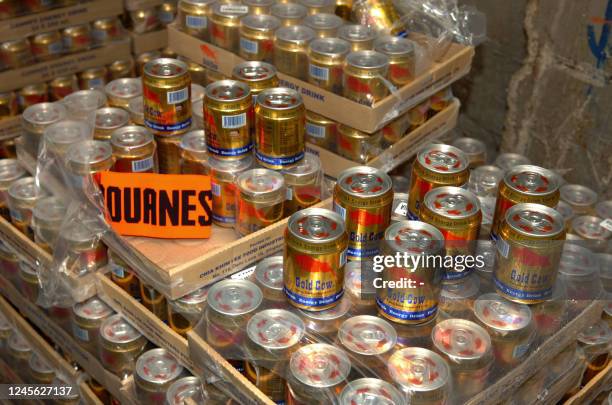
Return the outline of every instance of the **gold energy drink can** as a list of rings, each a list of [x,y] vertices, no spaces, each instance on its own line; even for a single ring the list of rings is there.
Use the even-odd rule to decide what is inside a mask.
[[[167,301],[164,295],[159,292],[154,288],[141,281],[140,282],[140,295],[142,304],[151,312],[161,320],[165,322],[167,321]]]
[[[279,2],[271,7],[271,15],[279,19],[283,27],[288,27],[300,25],[302,21],[307,15],[308,11],[307,8],[300,4],[294,3],[283,3]]]
[[[337,135],[338,122],[315,113],[311,111],[306,111],[306,117],[305,138],[307,142],[321,147],[332,152],[336,150]]]
[[[308,82],[325,90],[338,94],[342,94],[343,88],[343,68],[346,57],[350,50],[350,44],[343,40],[336,38],[319,38],[312,41],[309,46],[308,55]]]
[[[528,203],[541,204],[550,207],[555,207],[560,199],[559,184],[559,179],[557,175],[551,171],[537,166],[527,165],[516,166],[505,173],[504,177],[499,186],[494,217],[491,229],[491,239],[496,240],[507,210],[514,205],[520,203]]]
[[[33,215],[32,224],[34,231],[34,240],[38,245],[50,253],[53,254],[53,248],[58,237],[62,223],[66,214],[67,208],[64,201],[56,197],[46,197],[37,202],[33,209]]]
[[[609,247],[609,242],[612,237],[612,233],[609,228],[604,226],[604,220],[595,216],[584,215],[574,218],[571,222],[570,228],[567,234],[574,240],[583,241],[581,242],[573,242],[576,243],[581,244],[593,251],[599,253],[605,253]]]
[[[343,96],[356,102],[370,106],[386,97],[389,93],[389,89],[385,83],[388,69],[388,58],[383,54],[373,51],[366,50],[364,51],[351,52],[347,57],[344,69],[343,82]]]
[[[252,106],[252,98],[249,87],[244,83],[232,80],[223,80],[211,84],[206,87],[206,96],[204,104],[204,122],[208,152],[220,159],[231,160],[239,159],[250,153],[253,147],[251,136],[251,126],[250,122]]]
[[[389,70],[388,77],[392,84],[400,88],[414,79],[416,71],[416,65],[417,59],[415,53],[415,45],[413,41],[405,38],[390,36],[383,36],[376,40],[374,47],[375,50],[388,56],[389,60]]]
[[[130,78],[134,77],[135,73],[135,63],[134,59],[130,58],[115,61],[108,66],[109,76],[111,81],[124,78]]]
[[[273,56],[272,54],[274,45],[274,33],[281,25],[280,21],[275,16],[260,14],[254,14],[242,18],[240,28],[239,51],[239,55],[246,60],[272,62]]]
[[[430,224],[440,230],[445,240],[446,257],[453,257],[453,262],[449,265],[445,265],[446,271],[443,279],[448,282],[453,282],[470,275],[476,265],[475,261],[469,264],[462,261],[469,257],[474,257],[477,242],[482,218],[479,201],[473,193],[462,188],[445,186],[432,189],[426,194],[420,210],[420,220]]]
[[[157,348],[145,352],[138,357],[134,371],[134,380],[138,402],[152,404],[165,404],[168,389],[174,382],[180,378],[183,373],[183,368],[174,357],[166,349]]]
[[[293,214],[290,218],[285,232],[284,277],[284,290],[290,304],[296,307],[309,311],[321,311],[335,306],[342,297],[344,292],[344,266],[346,262],[346,251],[348,244],[348,239],[344,224],[343,218],[333,211],[317,208],[308,208]]]
[[[49,89],[50,97],[51,101],[57,101],[61,100],[70,94],[74,92],[79,90],[78,83],[78,79],[75,74],[68,76],[62,76],[54,78],[53,80],[49,82]]]
[[[440,297],[439,306],[440,311],[447,317],[469,319],[473,312],[473,304],[479,293],[480,285],[480,279],[475,275],[471,275],[453,283],[443,283]]]
[[[491,165],[483,165],[485,166],[480,166],[473,169],[470,174],[468,186],[469,190],[471,191],[479,197],[490,198],[496,198],[498,191],[498,185],[504,176],[504,172],[498,167]]]
[[[191,174],[210,175],[210,167],[208,161],[208,157],[205,132],[202,130],[198,130],[194,131],[190,131],[182,137],[180,145],[181,161],[181,174]]]
[[[168,389],[166,399],[168,405],[181,405],[186,404],[188,399],[197,404],[206,403],[209,399],[208,393],[203,391],[203,385],[198,377],[189,376],[187,377],[183,377],[175,381]]]
[[[91,129],[87,122],[72,120],[64,120],[51,125],[45,129],[44,136],[44,142],[47,149],[47,153],[52,154],[62,162],[64,161],[68,150],[73,145],[79,142],[87,140],[91,137]]]
[[[45,83],[41,83],[39,84],[26,86],[19,90],[17,94],[18,98],[18,102],[19,106],[22,111],[31,106],[35,104],[47,102],[49,101],[48,90],[48,85]]]
[[[297,91],[287,88],[278,87],[265,90],[258,95],[255,110],[256,127],[255,142],[255,155],[259,164],[267,168],[278,170],[289,168],[297,164],[304,156],[304,142],[305,110],[302,98]]]
[[[78,142],[69,147],[66,153],[66,159],[69,172],[72,176],[70,180],[73,186],[82,187],[84,181],[83,177],[95,176],[103,171],[107,171],[111,169],[114,163],[112,153],[112,149],[109,143],[102,141],[97,141],[90,140]]]
[[[10,214],[12,224],[26,236],[33,240],[34,235],[32,228],[32,211],[37,202],[41,199],[45,197],[45,193],[37,187],[34,177],[24,177],[18,180],[13,181],[8,189],[8,203]]]
[[[240,48],[240,20],[248,14],[248,6],[237,3],[217,3],[212,6],[211,15],[209,23],[209,32],[210,42],[214,45],[234,53],[238,55]]]
[[[251,127],[251,134],[255,134],[255,125],[254,106],[256,102],[258,94],[267,89],[278,87],[279,85],[276,68],[269,63],[257,61],[247,61],[239,64],[235,66],[232,72],[232,78],[246,84],[250,89],[253,100],[253,107],[250,113],[249,120]]]
[[[93,44],[93,40],[91,30],[89,24],[82,24],[64,28],[62,31],[62,39],[64,51],[67,53],[74,53],[84,51],[90,49]]]
[[[286,188],[282,174],[268,169],[251,169],[239,175],[236,180],[236,184],[238,191],[236,198],[236,220],[235,229],[240,236],[244,236],[264,228],[282,219],[284,214],[284,206],[286,195]],[[213,194],[213,205],[214,203],[214,192]]]
[[[129,121],[129,116],[128,112],[121,108],[105,107],[107,108],[98,109],[96,112],[94,132],[94,140],[110,141],[112,133],[122,127],[128,125]]]
[[[370,0],[364,4],[356,4],[353,11],[355,20],[363,24],[374,27],[376,31],[380,31],[389,32],[393,35],[399,35],[403,33],[404,28],[397,9],[391,0]]]
[[[132,78],[122,78],[120,79],[116,79],[112,81],[105,86],[105,93],[108,99],[108,102],[111,107],[115,107],[122,108],[127,110],[129,107],[129,103],[133,98],[142,96],[142,83],[140,79]]]
[[[443,235],[431,225],[417,221],[401,221],[388,226],[384,236],[385,241],[382,245],[382,254],[386,256],[403,257],[403,261],[396,262],[394,266],[383,266],[382,273],[382,278],[377,286],[377,304],[379,314],[393,322],[405,324],[415,324],[426,323],[437,315],[441,286],[442,268],[439,262],[443,255],[444,243]]]
[[[302,24],[314,30],[317,38],[336,38],[340,27],[344,26],[344,21],[339,17],[331,13],[321,13],[317,14],[311,14],[304,18]]]
[[[578,215],[585,215],[593,213],[598,198],[596,192],[585,186],[577,184],[567,184],[560,187],[560,199],[571,206],[574,213]]]
[[[159,28],[160,23],[157,14],[157,7],[145,6],[147,8],[141,8],[129,11],[129,16],[131,24],[131,30],[136,34],[142,34],[153,31]]]
[[[207,300],[208,288],[202,287],[193,292],[186,295],[177,300],[170,301],[168,305],[168,324],[175,332],[186,338],[187,332],[193,329],[198,321],[200,320],[205,309]]]
[[[201,39],[207,42],[210,42],[209,31],[210,18],[212,6],[215,4],[215,0],[180,0],[178,4],[178,23],[182,30],[190,35]]]
[[[97,20],[92,23],[92,36],[95,46],[102,46],[111,42],[125,38],[125,33],[121,23],[117,17],[109,17]]]
[[[81,303],[77,303],[73,306],[72,321],[72,335],[81,346],[91,353],[97,355],[98,351],[99,330],[102,323],[105,319],[112,315],[114,311],[98,297],[95,296]]]
[[[251,155],[247,155],[241,159],[232,161],[221,160],[214,157],[210,156],[208,161],[210,166],[211,183],[213,198],[213,205],[212,209],[213,213],[213,221],[216,225],[224,227],[233,227],[236,222],[236,208],[238,195],[238,191],[236,181],[239,175],[253,166],[253,159]]]
[[[398,404],[403,403],[404,399],[398,390],[391,384],[383,380],[375,378],[362,378],[349,382],[339,395],[339,404],[344,405],[352,405],[357,404],[366,399],[366,401],[370,399],[384,403],[388,401],[389,404]]]
[[[342,39],[350,43],[351,47],[351,52],[355,52],[365,50],[372,50],[374,46],[374,41],[376,37],[375,31],[369,26],[357,24],[348,24],[339,28],[338,33],[338,38]]]
[[[110,142],[113,150],[114,162],[112,171],[118,172],[141,173],[158,173],[157,160],[156,145],[152,134],[146,128],[137,126],[128,126],[115,130],[111,137]]]
[[[300,80],[307,81],[309,76],[308,61],[308,48],[309,44],[315,37],[315,32],[311,29],[307,27],[299,25],[282,27],[276,31],[275,35],[273,57],[273,65],[281,72],[296,78]],[[291,4],[278,4],[274,7],[285,6],[300,6]]]
[[[177,2],[174,0],[165,0],[161,5],[158,12],[158,17],[163,27],[165,27],[170,24],[173,23],[177,14]]]
[[[335,10],[335,3],[331,0],[301,0],[297,2],[307,8],[308,15],[333,14]]]
[[[161,52],[157,51],[146,52],[139,54],[136,58],[136,75],[141,77],[144,73],[144,68],[146,64],[153,60],[158,59],[162,57]]]
[[[22,115],[22,126],[23,130],[21,135],[22,143],[26,152],[33,156],[37,156],[40,142],[43,136],[45,129],[51,125],[65,119],[67,115],[66,109],[62,104],[56,103],[43,103],[34,105],[26,109]]]
[[[453,93],[451,87],[447,87],[433,94],[430,98],[430,106],[429,117],[432,117],[439,112],[447,108],[450,104],[453,98]]]
[[[363,260],[374,256],[379,253],[380,244],[384,237],[385,231],[390,223],[391,211],[393,199],[393,192],[391,179],[387,174],[378,169],[366,166],[357,166],[343,171],[339,176],[333,192],[333,208],[344,219],[349,237],[349,244],[347,255],[349,260]]]
[[[145,124],[155,135],[164,136],[175,136],[180,135],[188,131],[192,123],[191,98],[191,81],[188,70],[187,65],[178,59],[154,59],[145,65],[143,79],[144,118]]]
[[[494,272],[494,281],[497,292],[505,298],[519,303],[532,304],[544,301],[551,297],[555,283],[565,238],[564,222],[562,216],[552,208],[538,204],[521,203],[513,206],[506,211],[504,220],[501,225],[496,243],[498,252],[498,265]]]
[[[109,261],[109,266],[111,271],[110,276],[111,280],[135,299],[140,301],[140,283],[136,275],[125,261],[118,256],[115,252],[109,249],[108,253]]]
[[[531,165],[531,161],[526,157],[522,155],[515,153],[502,153],[495,158],[494,164],[505,172],[517,166],[526,165]]]
[[[256,266],[254,272],[254,280],[261,290],[265,301],[275,307],[284,307],[286,304],[286,297],[283,290],[283,275],[284,271],[283,256],[273,256],[260,261]]]
[[[424,202],[424,197],[431,189],[444,186],[451,186],[462,187],[468,182],[469,176],[468,162],[467,158],[463,152],[457,148],[449,145],[441,144],[429,144],[420,150],[417,154],[412,167],[411,182],[409,193],[409,205],[408,218],[412,220],[419,220],[419,211]]]
[[[453,141],[452,145],[458,148],[463,151],[468,158],[470,170],[480,166],[485,165],[487,159],[486,146],[483,142],[479,140],[474,138],[465,137],[461,137]]]
[[[474,303],[474,315],[489,333],[494,347],[494,352],[497,364],[505,366],[516,366],[526,357],[535,339],[535,329],[532,320],[532,312],[527,305],[511,302],[494,293],[488,293],[480,296]]]
[[[0,214],[8,221],[10,221],[9,200],[8,190],[12,183],[21,178],[26,176],[26,172],[17,159],[0,159]]]
[[[67,257],[64,261],[65,271],[77,276],[92,273],[108,264],[108,259],[106,246],[100,241],[100,236],[105,230],[101,228],[97,220],[86,220],[71,222],[62,233],[58,236],[58,244],[63,243],[66,247]]]
[[[19,111],[19,107],[17,97],[14,92],[7,92],[3,93],[0,93],[0,120],[18,115]]]
[[[321,201],[323,176],[320,160],[316,155],[306,153],[304,158],[297,165],[282,172],[285,179],[285,184],[287,188],[287,198],[285,204],[285,216],[289,216],[298,211],[311,206]]]
[[[144,101],[142,96],[133,98],[129,102],[128,109],[130,116],[130,120],[131,124],[136,125],[144,126]]]
[[[103,90],[107,82],[108,70],[104,67],[98,67],[94,68],[87,69],[78,74],[79,87],[83,90],[96,89]]]
[[[0,55],[2,56],[3,64],[10,69],[16,69],[28,66],[34,63],[34,58],[31,49],[29,40],[25,38],[5,42],[0,45]]]
[[[29,360],[29,373],[32,380],[35,384],[51,385],[55,377],[55,373],[54,369],[50,367],[46,360],[40,355],[37,353],[33,353]]]
[[[276,3],[274,0],[246,0],[242,2],[249,7],[249,15],[270,15],[272,6]]]
[[[409,110],[387,124],[383,127],[381,131],[383,135],[383,143],[384,149],[395,143],[401,139],[406,135],[413,130],[411,110]],[[403,191],[408,190],[407,189],[401,190]]]
[[[436,405],[446,404],[451,394],[451,372],[448,364],[440,355],[430,350],[419,347],[409,347],[394,352],[388,362],[388,372],[391,379],[407,398],[402,397],[403,402],[407,399],[411,405]]]

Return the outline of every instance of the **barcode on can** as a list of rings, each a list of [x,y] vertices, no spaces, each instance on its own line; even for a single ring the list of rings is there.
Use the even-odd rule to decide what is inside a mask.
[[[246,113],[243,113],[238,115],[232,116],[222,116],[222,128],[227,129],[235,129],[243,127],[246,125]]]
[[[311,64],[310,64],[309,68],[310,76],[316,79],[321,80],[325,80],[325,81],[329,79],[329,70],[328,68],[324,68]]]
[[[193,16],[187,15],[186,18],[186,26],[190,28],[199,29],[206,28],[207,26],[207,17],[203,16]]]
[[[248,53],[257,54],[258,52],[258,42],[249,40],[249,39],[244,38],[240,38],[240,46],[242,50]]]
[[[497,248],[500,253],[504,258],[508,258],[510,247],[508,243],[505,240],[498,236],[498,238],[496,242]]]
[[[338,204],[334,202],[333,205],[333,209],[336,213],[340,214],[343,219],[346,219],[346,209]]]
[[[309,123],[306,123],[306,132],[309,136],[317,138],[325,138],[325,127]]]
[[[151,170],[153,167],[153,159],[152,157],[148,157],[148,158],[141,160],[136,161],[132,161],[132,171],[135,172],[143,172]]]
[[[168,104],[176,104],[184,102],[188,100],[189,98],[189,89],[187,88],[183,88],[183,89],[175,91],[169,92],[167,94],[167,100]]]
[[[219,184],[213,182],[212,184],[211,182],[212,192],[213,195],[218,197],[221,196],[221,188]]]

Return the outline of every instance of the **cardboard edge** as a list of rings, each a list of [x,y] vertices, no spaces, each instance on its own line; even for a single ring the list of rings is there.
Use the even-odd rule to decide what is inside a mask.
[[[2,217],[0,217],[0,234],[6,237],[4,241],[12,248],[17,251],[18,255],[36,268],[40,264],[45,268],[50,268],[52,261],[52,256],[37,245],[14,227],[12,224]]]

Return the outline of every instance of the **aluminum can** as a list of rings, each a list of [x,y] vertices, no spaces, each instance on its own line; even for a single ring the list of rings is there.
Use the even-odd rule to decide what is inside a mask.
[[[121,23],[117,17],[108,17],[97,20],[92,23],[92,37],[95,46],[102,46],[114,41],[120,40],[126,37],[125,32]]]
[[[58,238],[58,245],[65,245],[66,254],[66,258],[61,265],[65,268],[65,272],[75,276],[80,276],[92,273],[107,265],[108,261],[107,250],[106,246],[100,241],[100,236],[105,230],[98,223],[96,219],[88,219],[84,220],[71,222],[64,228]]]
[[[385,241],[382,245],[382,254],[389,256],[403,255],[406,259],[402,266],[399,262],[393,267],[385,266],[382,271],[381,286],[377,285],[377,301],[378,311],[380,315],[394,322],[404,324],[417,324],[424,323],[434,318],[437,313],[441,287],[442,267],[436,261],[443,253],[444,240],[440,231],[428,224],[416,221],[400,221],[388,227],[384,236]],[[417,264],[407,262],[408,256],[419,256],[423,259]]]
[[[233,227],[236,222],[236,210],[238,194],[238,190],[236,182],[238,176],[249,169],[253,166],[253,160],[252,156],[246,156],[240,160],[231,161],[221,160],[214,157],[210,156],[208,161],[210,166],[211,183],[213,198],[213,221],[216,225],[224,227]]]
[[[264,228],[282,219],[284,212],[284,205],[286,194],[286,188],[283,177],[280,173],[267,169],[251,169],[240,174],[236,180],[236,185],[238,189],[237,197],[236,218],[235,230],[241,236],[245,236]]]
[[[474,302],[479,293],[480,283],[480,279],[476,275],[472,274],[456,282],[452,283],[443,283],[439,303],[439,308],[446,316],[454,318],[469,319],[473,312],[473,308]]]
[[[55,377],[55,373],[54,369],[50,367],[48,363],[42,356],[37,353],[33,353],[30,358],[28,362],[29,368],[29,374],[34,384],[51,385]]]
[[[183,30],[190,35],[194,36],[210,43],[209,29],[208,29],[212,6],[215,4],[215,0],[180,0],[178,4],[178,23]]]
[[[75,74],[68,76],[60,76],[55,78],[49,82],[49,89],[50,97],[51,101],[58,101],[63,99],[70,94],[79,90],[78,83],[78,79]]]
[[[26,86],[19,90],[17,94],[19,107],[22,111],[31,106],[35,104],[47,102],[49,101],[48,90],[48,86],[44,82],[39,84]]]
[[[284,282],[284,273],[283,256],[273,256],[260,261],[256,266],[254,272],[254,280],[261,290],[266,303],[270,304],[274,307],[284,307],[286,302],[286,297],[283,290]]]
[[[372,400],[376,403],[385,404],[399,404],[403,402],[403,398],[399,391],[391,384],[383,380],[376,378],[360,378],[349,382],[339,395],[339,404],[344,405],[352,405],[357,404],[365,400],[366,401]]]
[[[276,31],[275,35],[273,57],[273,65],[281,72],[296,78],[300,80],[307,81],[309,76],[308,59],[308,50],[309,44],[315,37],[315,32],[310,28],[300,25],[282,27]],[[286,6],[298,6],[300,5],[287,4]],[[273,7],[285,6],[286,5],[279,4]]]
[[[33,240],[34,236],[32,228],[32,211],[37,202],[41,199],[45,197],[45,193],[37,187],[34,177],[24,177],[11,183],[8,189],[8,203],[10,214],[12,224],[21,232],[29,238]]]
[[[593,213],[597,199],[597,193],[588,187],[577,184],[567,184],[560,187],[560,200],[568,204],[576,215],[587,215]]]
[[[338,38],[342,39],[350,43],[351,47],[351,52],[355,52],[365,50],[372,50],[374,46],[374,41],[376,37],[375,31],[369,26],[357,24],[348,24],[339,28],[338,33]]]
[[[8,221],[10,221],[9,200],[8,190],[12,183],[21,178],[26,176],[26,172],[17,159],[2,159],[0,162],[0,214]]]
[[[379,38],[375,41],[374,48],[377,52],[385,54],[389,59],[389,70],[388,77],[390,82],[397,87],[401,87],[414,80],[416,73],[417,58],[415,54],[415,43],[409,39],[405,38],[390,36],[384,36]]]
[[[424,197],[431,189],[444,186],[450,186],[463,187],[467,182],[469,177],[468,162],[467,158],[463,152],[457,148],[449,145],[441,144],[429,144],[421,149],[417,154],[412,167],[411,182],[409,193],[409,206],[408,215],[409,219],[415,220],[419,218],[419,212],[424,202]]]
[[[313,335],[317,336],[318,340],[326,342],[332,342],[336,339],[339,327],[350,316],[351,304],[351,300],[344,295],[336,305],[328,309],[320,311],[304,310],[298,310],[298,313],[304,322],[308,331]]]
[[[129,11],[129,16],[131,24],[131,29],[133,33],[138,34],[142,34],[153,31],[157,30],[159,28],[160,22],[158,18],[157,11],[156,7],[149,7],[145,8],[142,8]]]
[[[321,147],[332,152],[336,149],[337,134],[338,122],[315,113],[311,111],[306,111],[306,116],[305,138],[307,142]]]
[[[586,306],[601,293],[601,282],[598,276],[598,265],[596,257],[590,250],[569,241],[564,245],[559,266],[559,272],[558,276],[565,289],[567,299],[572,300],[572,304],[578,308],[582,309]]]
[[[381,146],[382,132],[379,131],[373,134],[369,134],[350,127],[343,124],[338,124],[337,131],[337,143],[336,148],[339,155],[359,163],[365,163],[376,156],[381,153]]]
[[[281,25],[280,20],[273,16],[261,14],[253,14],[242,18],[240,27],[239,50],[239,55],[246,60],[272,62],[272,55],[274,44],[274,33]]]
[[[3,65],[10,69],[17,69],[31,65],[34,63],[34,57],[32,53],[29,40],[25,38],[3,42],[0,46],[0,56],[2,57]]]
[[[151,312],[158,318],[164,322],[168,321],[167,320],[168,309],[167,308],[167,301],[164,295],[159,292],[153,287],[141,281],[140,282],[140,295],[142,304]]]
[[[27,377],[26,372],[28,368],[28,361],[33,352],[29,342],[17,331],[13,331],[8,340],[8,364],[20,377]]]
[[[97,67],[93,68],[87,69],[78,74],[78,78],[79,84],[80,89],[85,90],[94,89],[103,90],[107,82],[108,70],[104,67]]]
[[[429,118],[434,116],[445,109],[450,105],[452,101],[454,96],[451,87],[447,87],[433,94],[430,99],[430,105]],[[452,144],[456,147],[457,145]],[[467,154],[465,150],[463,151]]]
[[[77,303],[73,306],[72,321],[72,335],[80,345],[95,356],[99,350],[98,343],[100,326],[105,319],[112,315],[114,311],[98,297],[95,296],[81,303]]]
[[[255,139],[255,155],[259,164],[266,168],[278,170],[289,168],[296,165],[304,156],[304,146],[305,108],[301,97],[297,91],[287,88],[278,87],[265,90],[258,95],[255,107],[256,134]]]
[[[413,118],[412,110],[409,110],[390,122],[382,128],[383,138],[383,144],[385,148],[386,148],[396,143],[414,129],[413,124],[412,118]]]
[[[248,6],[237,3],[217,3],[212,6],[211,15],[209,23],[209,32],[210,42],[214,45],[234,53],[238,55],[240,48],[240,20],[248,14]]]
[[[42,287],[42,282],[39,278],[37,271],[26,262],[22,260],[19,264],[18,282],[16,284],[23,297],[32,302],[37,303]]]
[[[116,79],[112,81],[105,86],[105,92],[108,99],[108,102],[111,107],[115,107],[122,108],[127,110],[129,107],[129,103],[133,98],[142,96],[142,89],[143,89],[141,80],[136,78],[122,78],[120,79]]]
[[[321,163],[318,157],[314,154],[306,153],[304,158],[297,165],[282,172],[287,190],[287,194],[285,204],[285,216],[289,216],[298,211],[309,207],[321,201],[323,176],[321,169]]]
[[[461,137],[453,141],[452,145],[463,151],[468,158],[470,170],[480,166],[485,165],[487,159],[486,146],[483,142],[479,140],[474,138],[465,137]]]
[[[550,299],[537,304],[531,305],[530,308],[533,317],[533,321],[538,337],[544,339],[549,337],[558,332],[566,322],[566,318],[568,314],[568,302],[565,295],[564,287],[561,283],[557,283],[553,289],[553,293]]]
[[[501,224],[505,217],[506,211],[515,204],[522,203],[532,203],[545,205],[549,207],[555,207],[559,200],[559,180],[556,174],[549,170],[540,167],[529,165],[516,166],[505,173],[504,177],[499,186],[493,223],[491,229],[491,238],[495,241],[500,230]]]
[[[308,53],[308,58],[309,62],[308,69],[308,82],[325,90],[338,94],[342,94],[344,73],[343,68],[347,56],[350,50],[350,44],[343,40],[336,38],[319,38],[312,41],[309,46]]]
[[[146,52],[139,54],[136,58],[136,75],[141,77],[144,73],[144,68],[146,64],[154,60],[162,57],[161,51],[154,51]]]
[[[239,159],[250,153],[253,147],[251,136],[251,125],[250,121],[252,108],[252,98],[249,87],[244,83],[232,80],[223,80],[211,84],[206,87],[206,98],[204,104],[204,124],[207,135],[206,140],[209,153],[220,159],[231,160]]]
[[[4,243],[0,242],[0,272],[5,279],[14,285],[19,285],[19,269],[20,259],[17,255],[14,250]],[[3,345],[0,337],[0,350],[2,350]],[[2,331],[0,327],[0,336]]]
[[[371,0],[366,5],[356,4],[353,9],[353,19],[362,24],[374,27],[376,31],[380,31],[389,32],[393,35],[400,35],[405,34],[405,29],[402,23],[397,9],[392,1],[388,0]]]
[[[110,141],[113,132],[129,124],[129,113],[123,109],[111,107],[107,107],[96,110],[94,133],[94,139],[102,141]]]
[[[136,300],[140,300],[140,283],[136,275],[126,262],[113,251],[113,250],[108,249],[109,265],[111,272],[110,276],[112,281]]]
[[[197,323],[201,318],[207,303],[208,287],[202,287],[176,300],[168,302],[168,324],[175,332],[187,339],[187,332],[193,329]]]
[[[383,99],[389,94],[389,90],[386,84],[386,79],[389,66],[389,58],[380,52],[366,50],[349,53],[346,59],[343,75],[343,96],[358,103],[370,106]]]
[[[97,141],[89,140],[76,143],[69,147],[66,153],[66,158],[69,170],[74,176],[81,177],[91,175],[110,170],[114,163],[112,155],[112,150],[110,144],[102,141]]]
[[[144,403],[158,405],[166,405],[166,400],[167,390],[174,382],[180,378],[183,373],[183,368],[174,357],[166,349],[157,348],[145,352],[139,356],[136,362],[134,373],[134,379],[137,397],[139,403]]]
[[[159,172],[163,174],[180,174],[180,145],[183,135],[171,136],[162,136],[156,135],[155,139],[158,150],[158,156]]]
[[[178,59],[154,59],[145,65],[143,79],[144,112],[145,124],[155,135],[164,136],[175,136],[180,135],[188,131],[192,124],[191,97],[191,81],[188,70],[187,65]]]
[[[111,81],[120,79],[125,78],[133,78],[135,74],[135,63],[134,59],[130,57],[130,58],[115,61],[109,65],[108,64],[109,78]]]
[[[44,143],[48,153],[58,158],[62,162],[65,160],[67,152],[72,145],[88,139],[91,137],[91,129],[87,122],[72,120],[64,120],[51,125],[45,129],[44,136]]]
[[[570,228],[568,232],[568,239],[571,237],[577,243],[583,245],[593,251],[599,253],[604,253],[610,249],[610,241],[612,237],[612,232],[603,219],[595,216],[584,215],[584,216],[575,217],[571,222]]]
[[[504,171],[497,167],[492,165],[485,165],[483,166],[479,166],[473,169],[470,174],[468,186],[468,189],[479,197],[490,197],[495,198],[498,193],[498,186],[504,176]]]
[[[190,376],[186,377],[183,377],[175,381],[168,389],[166,399],[166,403],[169,405],[181,405],[185,404],[187,399],[191,400],[196,404],[202,404],[206,403],[208,397],[203,390],[202,383],[198,377]]]
[[[419,216],[422,221],[430,224],[440,230],[445,240],[446,257],[453,257],[453,262],[449,265],[445,265],[446,271],[444,278],[448,283],[469,276],[474,268],[475,264],[469,265],[456,261],[474,255],[482,217],[479,201],[474,194],[460,187],[445,187],[433,188],[425,195]],[[459,267],[465,267],[461,271]]]
[[[392,183],[390,177],[382,171],[368,166],[357,166],[343,171],[339,176],[333,192],[333,209],[344,219],[349,237],[349,244],[347,254],[348,260],[363,260],[378,255],[381,241],[384,237],[385,230],[389,226],[393,199]]]
[[[112,171],[120,172],[139,173],[154,173],[158,172],[157,162],[156,145],[152,134],[146,128],[135,126],[127,126],[113,131],[110,141],[113,150],[114,164]]]
[[[131,124],[136,125],[144,126],[144,101],[142,96],[133,98],[129,102],[128,109],[130,116],[130,120]]]
[[[600,202],[596,204],[595,209],[596,216],[597,216],[603,219],[608,219],[612,218],[612,200],[607,200],[605,201],[600,201]]]
[[[40,142],[46,129],[52,125],[64,120],[67,116],[67,112],[64,106],[58,103],[44,103],[31,106],[25,110],[22,116],[22,125],[23,131],[22,136],[23,146],[28,153],[33,156],[37,156]]]
[[[18,99],[15,92],[6,92],[4,93],[0,93],[0,120],[18,115],[19,111]]]
[[[256,102],[258,94],[267,89],[278,87],[279,83],[276,68],[268,63],[257,61],[246,61],[235,66],[232,72],[232,78],[247,85],[250,89],[253,100],[253,107],[250,113],[249,120],[251,127],[251,134],[255,134],[255,125],[254,106]]]
[[[61,32],[64,52],[69,53],[74,53],[88,50],[92,47],[93,43],[92,33],[89,24],[81,24],[64,28]]]
[[[63,200],[57,197],[46,197],[37,202],[33,209],[32,225],[34,232],[34,239],[36,244],[51,254],[53,254],[53,248],[59,234],[61,225],[66,215],[67,208]]]
[[[181,174],[191,174],[210,175],[210,167],[208,161],[208,156],[206,142],[206,138],[204,130],[198,130],[194,131],[190,131],[182,137],[180,145],[181,161]]]
[[[335,9],[335,3],[331,0],[299,0],[299,4],[300,4],[307,8],[308,12],[308,15],[331,14],[333,14]]]
[[[505,172],[517,166],[526,165],[530,165],[531,161],[526,157],[522,155],[515,153],[503,153],[498,155],[495,160],[493,164],[501,169]]]
[[[410,404],[417,405],[441,405],[446,403],[451,393],[451,373],[449,365],[440,355],[430,350],[419,347],[408,347],[395,352],[388,361],[388,372],[392,380],[406,398],[402,397],[404,402],[407,398]]]
[[[317,38],[336,38],[340,27],[344,26],[344,21],[333,13],[325,13],[311,14],[303,19],[302,24],[314,30]]]
[[[271,7],[271,15],[279,19],[283,27],[288,27],[300,25],[303,19],[307,16],[308,12],[307,8],[301,4],[293,3],[285,3],[279,2]]]
[[[604,369],[605,369],[610,360],[609,350],[612,343],[612,331],[605,322],[601,321],[583,330],[577,337],[578,343],[584,352],[587,362],[587,367],[583,376],[582,384],[586,384]]]
[[[461,319],[449,319],[440,322],[433,329],[431,337],[434,345],[435,351],[439,353],[449,365],[454,384],[453,395],[456,401],[462,402],[487,388],[488,379],[494,360],[491,338],[485,329],[473,322]]]
[[[421,103],[416,106],[412,108],[407,112],[408,118],[410,125],[410,131],[413,131],[423,125],[429,118],[430,99],[427,99]]]
[[[290,304],[299,308],[310,311],[321,311],[335,306],[342,297],[344,292],[344,266],[346,262],[346,250],[348,246],[348,238],[342,217],[333,211],[317,208],[308,208],[293,214],[289,219],[285,234],[284,273],[284,290]]]

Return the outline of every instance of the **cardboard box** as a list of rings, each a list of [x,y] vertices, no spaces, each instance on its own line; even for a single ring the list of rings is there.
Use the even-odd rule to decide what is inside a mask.
[[[374,133],[395,118],[467,74],[470,70],[474,52],[473,48],[453,43],[442,62],[436,63],[427,71],[410,83],[371,107],[355,102],[284,74],[278,74],[282,86],[291,87],[299,91],[303,98],[307,109],[367,133]],[[238,56],[178,30],[175,25],[169,25],[168,30],[168,44],[176,53],[230,77],[234,66],[244,60]]]
[[[125,0],[125,9],[129,11],[151,8],[162,4],[164,0]]]
[[[22,131],[21,122],[21,116],[12,117],[0,120],[0,140],[11,139],[21,135],[21,129]]]
[[[6,71],[0,73],[0,92],[4,92],[19,89],[27,85],[49,81],[58,76],[68,75],[82,71],[89,68],[108,65],[114,61],[131,57],[131,48],[129,39],[124,41],[118,41],[96,49],[64,56],[53,61],[34,64],[34,65],[12,70]]]
[[[117,16],[123,13],[123,5],[121,0],[88,0],[72,6],[53,9],[45,12],[32,14],[0,21],[0,41],[3,42],[33,36],[37,34],[55,30],[59,30],[65,27],[90,22],[99,19],[111,16]]]
[[[142,34],[130,33],[132,40],[132,51],[134,55],[138,55],[142,53],[161,49],[166,47],[168,43],[168,35],[166,29],[159,30]]]

